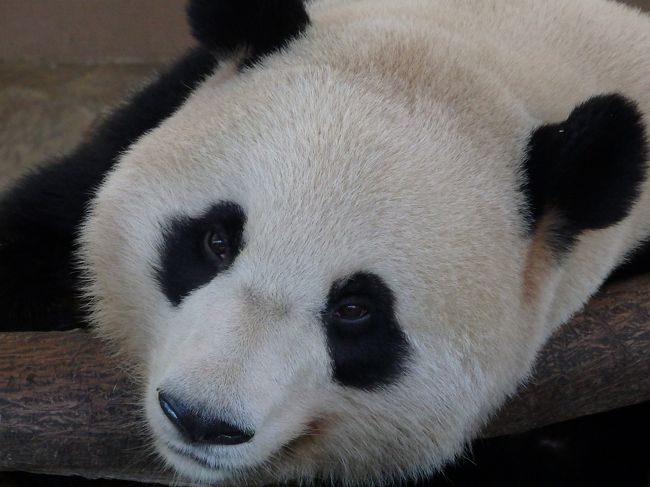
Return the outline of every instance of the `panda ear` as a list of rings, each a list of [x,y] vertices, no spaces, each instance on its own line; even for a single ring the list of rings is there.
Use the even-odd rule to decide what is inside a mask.
[[[249,62],[280,48],[293,38],[299,35],[309,25],[309,19],[302,0],[190,0],[186,10],[193,35],[207,48],[222,53],[231,53],[240,47],[249,49]]]
[[[534,226],[548,214],[554,233],[554,243],[566,248],[571,245],[582,231],[603,228],[616,224],[627,216],[638,197],[645,177],[648,151],[642,115],[635,103],[616,93],[591,98],[574,109],[564,122],[539,127],[531,135],[525,167],[527,178],[525,189],[529,199],[529,210]]]

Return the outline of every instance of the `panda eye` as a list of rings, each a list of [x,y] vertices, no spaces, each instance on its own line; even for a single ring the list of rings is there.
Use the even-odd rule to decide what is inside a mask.
[[[366,330],[372,320],[369,306],[363,300],[351,299],[339,303],[331,313],[331,318],[337,328],[346,333],[360,333]]]
[[[364,306],[360,304],[350,303],[339,306],[334,312],[334,316],[337,320],[344,321],[357,321],[362,320],[369,315],[368,309]]]
[[[207,254],[221,266],[225,267],[232,263],[233,257],[233,246],[229,235],[221,228],[213,228],[205,234],[204,245]]]

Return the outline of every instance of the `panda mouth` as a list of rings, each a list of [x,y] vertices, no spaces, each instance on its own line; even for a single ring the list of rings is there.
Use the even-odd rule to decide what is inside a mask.
[[[241,473],[256,465],[247,465],[249,466],[227,464],[220,461],[203,448],[191,448],[179,446],[170,442],[166,441],[162,444],[169,452],[183,459],[188,460],[197,465],[208,470],[229,476],[237,473]],[[304,431],[299,435],[280,447],[273,457],[277,459],[282,457],[286,454],[293,456],[296,451],[312,445],[324,431],[326,422],[322,417],[308,422]]]
[[[182,449],[171,444],[167,443],[166,447],[175,454],[184,458],[188,459],[201,466],[210,470],[227,471],[233,471],[236,470],[232,467],[216,461],[208,459],[190,450]]]

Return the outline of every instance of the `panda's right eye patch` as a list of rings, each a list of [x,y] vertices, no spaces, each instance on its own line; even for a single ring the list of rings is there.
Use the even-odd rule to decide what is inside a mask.
[[[322,319],[325,329],[329,352],[332,360],[334,380],[343,386],[369,390],[391,383],[404,371],[410,348],[406,337],[397,321],[394,295],[386,283],[375,273],[359,272],[332,284],[325,307],[322,311]]]
[[[192,218],[187,216],[173,218],[163,231],[164,237],[160,255],[160,263],[154,272],[164,294],[174,306],[178,306],[186,296],[196,289],[208,283],[218,274],[226,270],[233,264],[243,245],[243,230],[246,218],[243,209],[237,204],[230,202],[223,202],[213,206],[200,216]]]

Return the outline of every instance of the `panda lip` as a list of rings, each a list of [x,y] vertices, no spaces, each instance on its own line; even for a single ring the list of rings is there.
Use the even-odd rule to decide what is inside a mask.
[[[203,467],[212,470],[228,471],[234,469],[226,465],[209,460],[192,452],[175,446],[171,444],[167,443],[166,445],[169,450],[178,455],[191,460]]]

